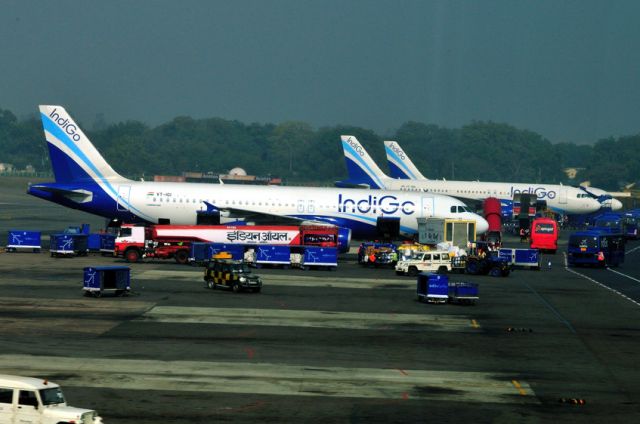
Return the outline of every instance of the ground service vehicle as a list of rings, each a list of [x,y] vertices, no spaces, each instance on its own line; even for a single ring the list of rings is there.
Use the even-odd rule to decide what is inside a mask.
[[[531,224],[530,245],[531,249],[538,249],[542,251],[546,251],[550,253],[555,254],[557,250],[558,229],[558,225],[555,219],[546,217],[542,217],[540,218],[535,218]]]
[[[190,256],[191,244],[195,242],[205,242],[222,243],[251,246],[286,245],[315,245],[327,247],[337,247],[339,240],[339,227],[320,225],[298,226],[262,226],[244,225],[238,226],[216,225],[155,225],[147,227],[126,224],[121,227],[116,241],[114,255],[123,257],[130,262],[135,262],[144,257],[164,259],[174,258],[176,262],[184,264],[188,262]]]
[[[511,270],[511,263],[505,258],[500,256],[498,250],[490,250],[488,244],[485,242],[478,242],[474,248],[472,248],[470,253],[466,259],[466,266],[465,270],[467,274],[478,275],[505,276],[505,277],[509,275]]]
[[[208,263],[205,269],[204,278],[209,288],[214,289],[218,287],[228,288],[237,293],[244,290],[255,292],[260,292],[262,287],[262,281],[260,277],[251,273],[251,270],[248,265],[241,261],[230,260],[226,259],[215,259]]]
[[[358,251],[358,263],[362,265],[375,266],[375,267],[386,266],[394,267],[396,265],[398,257],[398,250],[396,245],[392,243],[366,242],[360,244]]]
[[[536,249],[502,248],[498,249],[499,256],[505,259],[512,267],[533,269],[534,270],[540,270],[541,266],[541,258],[540,251]]]
[[[102,424],[102,419],[96,411],[68,406],[59,385],[43,379],[0,374],[0,423],[58,424],[63,423]]]
[[[396,274],[401,275],[406,275],[415,276],[422,272],[443,274],[452,270],[452,258],[450,258],[448,251],[429,251],[427,252],[420,252],[412,258],[399,260],[395,267]]]
[[[567,262],[569,266],[578,266],[582,265],[599,266],[603,267],[608,266],[617,266],[624,262],[625,254],[625,238],[623,234],[612,234],[604,231],[596,230],[589,230],[572,233],[570,236],[568,245]]]

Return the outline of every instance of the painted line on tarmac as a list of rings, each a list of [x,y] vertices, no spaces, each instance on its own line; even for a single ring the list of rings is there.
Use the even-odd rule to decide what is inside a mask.
[[[567,266],[564,266],[566,270],[572,273],[588,280],[603,288],[604,288],[612,292],[633,303],[638,306],[640,306],[640,303],[629,297],[621,292],[610,287],[594,279],[576,271],[571,269]]]
[[[408,400],[441,400],[465,402],[539,404],[534,392],[526,382],[519,382],[519,395],[514,394],[514,376],[506,373],[491,373],[452,371],[406,370],[402,374],[395,369],[357,368],[241,362],[166,361],[150,360],[130,360],[111,358],[65,357],[21,355],[0,355],[0,369],[2,373],[36,376],[40,378],[48,378],[63,386],[107,388],[122,390],[152,390],[250,394],[292,396],[311,396],[353,398],[368,398]]]
[[[62,299],[40,298],[12,297],[0,297],[0,311],[22,311],[75,312],[81,314],[118,314],[129,315],[133,312],[139,311],[141,313],[155,305],[156,303],[133,300],[129,300],[125,301],[121,298],[110,298],[104,297],[99,300],[85,297],[80,299]]]
[[[607,268],[608,271],[612,272],[630,279],[636,282],[640,283],[640,280],[623,273],[620,272],[612,269],[611,268]]]
[[[276,309],[213,308],[199,307],[156,306],[134,321],[170,323],[203,324],[281,326],[294,327],[371,330],[422,331],[426,330],[445,331],[473,331],[472,322],[469,317],[454,315],[370,313]]]
[[[520,282],[527,287],[557,318],[574,334],[577,334],[576,330],[573,327],[562,315],[558,310],[554,307],[542,296],[532,287],[524,281]]]
[[[626,254],[627,254],[637,251],[639,248],[640,250],[640,246],[638,246],[634,248],[627,251],[626,250]]]
[[[331,273],[327,273],[320,277],[304,275],[303,270],[297,275],[261,275],[266,284],[276,286],[326,287],[353,289],[370,289],[374,288],[383,289],[408,289],[415,290],[415,282],[412,280],[401,281],[390,279],[339,278],[339,280]],[[132,276],[132,279],[143,280],[174,280],[203,281],[203,272],[189,271],[172,271],[150,270],[137,275]]]

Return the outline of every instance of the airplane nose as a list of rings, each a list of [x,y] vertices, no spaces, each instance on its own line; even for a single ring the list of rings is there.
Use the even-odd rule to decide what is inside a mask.
[[[479,234],[483,234],[487,232],[489,227],[488,221],[479,215],[476,215],[476,233]]]
[[[611,201],[611,207],[612,211],[622,210],[623,206],[622,202],[614,198],[612,198]]]

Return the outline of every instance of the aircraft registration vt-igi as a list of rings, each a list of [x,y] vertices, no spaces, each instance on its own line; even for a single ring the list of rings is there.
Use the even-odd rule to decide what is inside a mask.
[[[129,222],[184,224],[195,224],[198,210],[204,210],[207,203],[230,217],[242,217],[256,221],[260,218],[275,223],[283,219],[300,223],[327,223],[351,230],[353,236],[359,238],[376,238],[378,218],[399,218],[400,233],[406,237],[417,233],[417,217],[455,218],[476,220],[476,231],[483,234],[489,226],[484,218],[468,210],[462,201],[451,197],[431,193],[401,192],[375,192],[370,190],[309,187],[259,186],[192,183],[140,182],[124,178],[113,170],[62,106],[40,106],[40,112],[56,182],[34,184],[29,187],[28,193],[46,200],[108,218]]]
[[[433,185],[435,190],[444,188],[451,192],[463,190],[463,186],[470,183],[476,185],[465,190],[486,190],[507,193],[529,193],[536,194],[538,198],[546,201],[548,206],[557,212],[569,214],[584,214],[588,204],[580,199],[590,198],[598,201],[600,208],[619,210],[623,207],[622,202],[612,197],[611,193],[595,187],[576,187],[560,185],[550,185],[519,183],[464,182],[460,181],[430,180],[423,176],[397,142],[393,141],[384,141],[385,149],[390,172],[393,178],[417,181],[429,181],[438,185]],[[465,196],[456,194],[456,197],[474,199],[482,199],[482,197]],[[566,195],[567,203],[561,202]],[[503,200],[507,200],[499,196],[495,196]]]
[[[529,193],[536,194],[538,199],[546,201],[548,207],[560,213],[569,214],[585,214],[599,210],[601,206],[599,202],[584,191],[571,186],[517,183],[510,183],[465,181],[428,180],[412,165],[408,165],[403,159],[408,158],[396,143],[392,152],[394,161],[390,165],[390,169],[395,172],[403,172],[403,176],[413,179],[400,179],[392,178],[383,173],[359,142],[354,136],[342,135],[341,139],[348,169],[349,179],[345,183],[352,185],[367,185],[373,188],[380,188],[392,190],[413,191],[443,194],[463,199],[480,200],[490,197],[496,197],[504,204],[512,204],[515,193]]]

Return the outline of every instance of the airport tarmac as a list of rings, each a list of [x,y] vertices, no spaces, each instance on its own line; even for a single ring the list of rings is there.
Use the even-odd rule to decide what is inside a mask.
[[[61,384],[71,405],[97,409],[107,423],[324,422],[496,422],[501,423],[554,421],[577,422],[612,422],[639,416],[640,372],[635,362],[640,346],[637,321],[640,314],[640,242],[631,242],[625,265],[617,269],[565,269],[563,253],[546,257],[541,271],[517,270],[506,278],[451,275],[452,280],[469,280],[480,284],[480,301],[474,306],[424,304],[416,301],[414,278],[397,276],[391,269],[360,268],[352,255],[342,259],[336,272],[265,269],[256,270],[265,280],[262,294],[205,289],[200,268],[159,261],[131,265],[133,295],[126,297],[83,298],[81,289],[84,266],[126,264],[111,257],[52,258],[46,253],[0,253],[0,372],[44,377]],[[561,399],[585,399],[586,405],[560,403]]]

